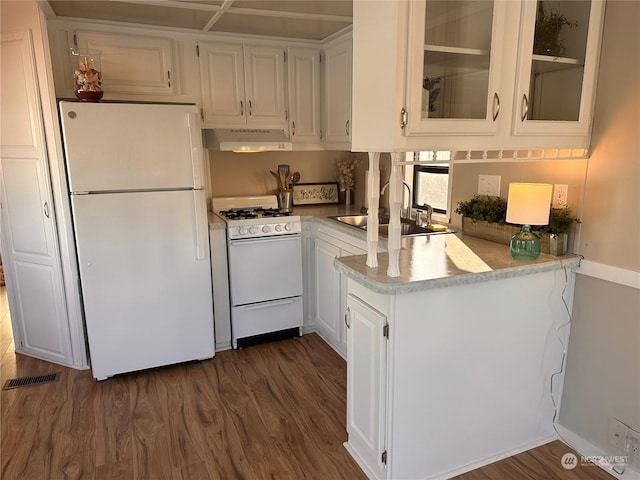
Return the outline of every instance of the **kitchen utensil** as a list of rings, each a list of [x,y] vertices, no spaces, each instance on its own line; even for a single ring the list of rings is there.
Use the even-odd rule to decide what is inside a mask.
[[[295,185],[299,182],[301,177],[300,172],[296,172],[298,171],[294,172],[293,172],[290,177],[290,183],[289,188],[293,187]]]
[[[278,171],[282,171],[285,173],[285,177],[288,177],[290,172],[290,168],[289,165],[285,164],[281,164],[279,165],[278,166]]]
[[[287,176],[284,171],[285,170],[278,170],[279,176],[279,189],[282,190],[287,190]]]
[[[276,173],[276,172],[269,170],[270,173],[275,179],[278,184],[279,187],[280,185],[280,179],[279,174]]]
[[[277,168],[279,180],[279,189],[283,190],[287,190],[287,183],[289,175],[290,168],[289,165],[285,164],[280,164]]]

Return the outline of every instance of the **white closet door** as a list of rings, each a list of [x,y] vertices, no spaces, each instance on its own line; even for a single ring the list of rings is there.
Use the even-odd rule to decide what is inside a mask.
[[[1,151],[0,158],[0,180],[2,209],[0,237],[16,351],[21,353],[67,365],[73,365],[69,327],[50,184],[36,76],[32,39],[28,31],[1,35],[2,53],[0,73],[2,105],[0,124]]]

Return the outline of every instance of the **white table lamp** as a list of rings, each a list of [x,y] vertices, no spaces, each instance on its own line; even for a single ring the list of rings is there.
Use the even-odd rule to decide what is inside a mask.
[[[531,230],[531,225],[548,225],[549,219],[553,185],[549,184],[531,183],[510,183],[507,204],[506,222],[523,225],[521,231],[512,237],[510,244],[510,252],[513,259],[528,261],[537,259],[540,253],[541,247],[540,237]]]

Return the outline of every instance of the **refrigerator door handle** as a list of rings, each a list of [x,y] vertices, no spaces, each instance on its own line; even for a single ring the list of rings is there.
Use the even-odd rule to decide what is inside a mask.
[[[195,228],[196,252],[196,259],[201,260],[206,259],[206,251],[205,249],[208,243],[208,223],[200,219],[206,218],[206,212],[202,211],[205,204],[199,196],[204,195],[204,191],[200,190],[193,190],[193,195],[195,222],[194,221]]]
[[[202,136],[197,114],[193,113],[188,115],[188,126],[190,138],[192,167],[193,175],[193,182],[194,188],[198,189],[204,187],[202,180],[202,171],[203,155],[201,134]]]

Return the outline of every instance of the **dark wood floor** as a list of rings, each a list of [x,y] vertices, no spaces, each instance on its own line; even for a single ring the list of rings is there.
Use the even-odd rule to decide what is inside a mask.
[[[3,287],[0,291],[0,372],[2,384],[9,378],[61,371],[59,382],[0,392],[1,431],[1,479],[97,479],[207,480],[212,479],[365,479],[364,475],[342,446],[346,438],[346,366],[344,361],[315,334],[296,339],[218,353],[215,359],[115,377],[103,382],[96,382],[89,371],[73,370],[14,353],[6,298]],[[612,479],[596,467],[580,467],[570,471],[561,468],[559,458],[570,449],[559,442],[555,442],[461,476],[457,480],[553,480]]]

